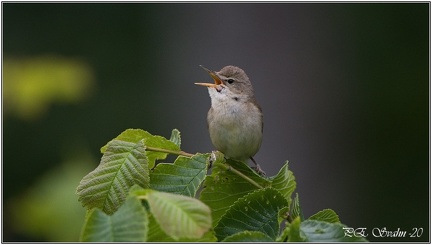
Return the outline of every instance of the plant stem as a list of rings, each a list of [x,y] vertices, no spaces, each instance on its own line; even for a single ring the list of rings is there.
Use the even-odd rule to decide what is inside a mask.
[[[228,164],[224,163],[215,163],[215,166],[218,166],[225,169],[233,172],[237,175],[241,177],[253,185],[261,189],[265,188],[263,187],[253,180],[239,171]]]
[[[239,171],[228,164],[224,163],[216,163],[215,165],[220,167],[226,170],[232,171],[234,173],[247,181],[253,185],[261,189],[263,189],[263,187],[253,180]],[[191,157],[195,155],[193,154],[182,151],[179,151],[164,149],[153,147],[146,146],[146,150],[151,151],[167,153],[171,154],[180,155],[188,157]]]
[[[194,154],[188,153],[183,151],[179,151],[164,149],[152,147],[146,146],[146,150],[151,151],[167,153],[172,154],[185,156],[190,157],[194,156]]]

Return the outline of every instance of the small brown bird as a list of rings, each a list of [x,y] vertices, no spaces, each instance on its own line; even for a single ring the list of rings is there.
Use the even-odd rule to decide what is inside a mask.
[[[200,66],[207,71],[214,80],[214,84],[210,83],[195,83],[195,84],[208,87],[209,94],[211,98],[211,106],[207,118],[209,131],[211,140],[216,149],[224,154],[228,158],[243,161],[250,159],[255,163],[258,174],[265,174],[253,158],[260,148],[262,140],[263,130],[263,115],[260,107],[255,100],[253,87],[247,75],[241,68],[234,66],[227,66],[223,68],[218,72],[215,72]]]

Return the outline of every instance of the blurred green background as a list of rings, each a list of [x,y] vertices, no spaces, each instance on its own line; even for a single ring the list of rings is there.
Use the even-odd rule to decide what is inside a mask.
[[[182,133],[182,149],[188,152],[210,152],[212,148],[206,127],[206,116],[210,101],[206,90],[192,83],[211,80],[198,64],[217,71],[225,65],[237,65],[244,69],[253,83],[257,99],[263,108],[265,124],[263,146],[255,158],[269,175],[274,175],[287,159],[295,175],[302,208],[306,217],[326,208],[335,209],[343,223],[355,228],[366,227],[369,241],[428,241],[430,226],[429,93],[430,3],[290,3],[268,4],[190,3],[177,4],[139,3],[120,4],[72,3],[3,3],[3,241],[77,241],[85,213],[78,202],[75,189],[82,177],[97,166],[100,158],[99,148],[127,128],[140,128],[169,138],[172,128],[178,128]],[[385,228],[389,230],[421,228],[425,231],[419,238],[381,238],[372,236],[372,228]]]

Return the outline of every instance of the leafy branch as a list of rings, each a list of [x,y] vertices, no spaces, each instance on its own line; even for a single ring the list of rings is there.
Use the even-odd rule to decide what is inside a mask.
[[[81,236],[81,241],[102,242],[210,242],[218,241],[230,242],[274,242],[299,241],[326,242],[351,241],[358,242],[367,240],[357,237],[345,237],[343,230],[345,226],[339,222],[339,218],[333,210],[326,209],[306,219],[302,215],[298,194],[292,199],[296,186],[295,177],[286,162],[277,175],[270,177],[260,176],[245,163],[224,158],[223,154],[219,152],[190,154],[180,149],[181,142],[180,131],[173,129],[170,139],[151,134],[141,129],[127,129],[100,149],[103,154],[99,166],[83,178],[76,190],[80,202],[88,209]],[[178,155],[174,163],[163,163],[168,154]]]
[[[263,187],[257,183],[247,176],[242,173],[231,166],[230,165],[218,162],[219,163],[215,163],[214,165],[224,169],[227,170],[234,172],[237,175],[241,177],[249,182],[255,186],[262,189]],[[146,147],[146,150],[149,151],[159,152],[189,157],[191,157],[195,155],[193,154],[182,151],[177,151],[164,149],[152,147]]]
[[[195,155],[193,154],[182,151],[178,151],[165,149],[153,147],[146,147],[146,150],[149,151],[165,153],[177,155],[183,155],[181,156],[191,157]]]
[[[227,164],[218,163],[214,165],[216,166],[226,170],[231,171],[245,180],[252,184],[258,188],[262,189],[265,187],[263,187],[259,184],[241,172],[237,170],[233,167],[228,164]]]

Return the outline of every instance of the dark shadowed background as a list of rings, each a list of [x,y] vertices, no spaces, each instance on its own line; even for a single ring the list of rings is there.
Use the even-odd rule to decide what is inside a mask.
[[[101,156],[99,148],[127,128],[140,128],[168,138],[174,127],[182,132],[182,149],[190,153],[213,151],[207,131],[206,116],[210,101],[207,90],[192,83],[197,82],[210,82],[211,78],[198,65],[217,70],[226,65],[235,65],[244,69],[253,83],[257,99],[264,111],[264,143],[255,158],[269,175],[274,175],[287,159],[297,179],[297,188],[305,218],[327,207],[335,210],[344,224],[356,228],[366,227],[369,241],[430,241],[429,80],[430,3],[290,3],[268,4],[193,3],[183,4],[21,4],[3,3],[3,241],[77,241],[85,213],[78,202],[75,189],[82,177],[97,166]],[[371,235],[374,228],[407,231],[405,238],[382,238]],[[407,234],[421,228],[424,232],[413,238]]]

